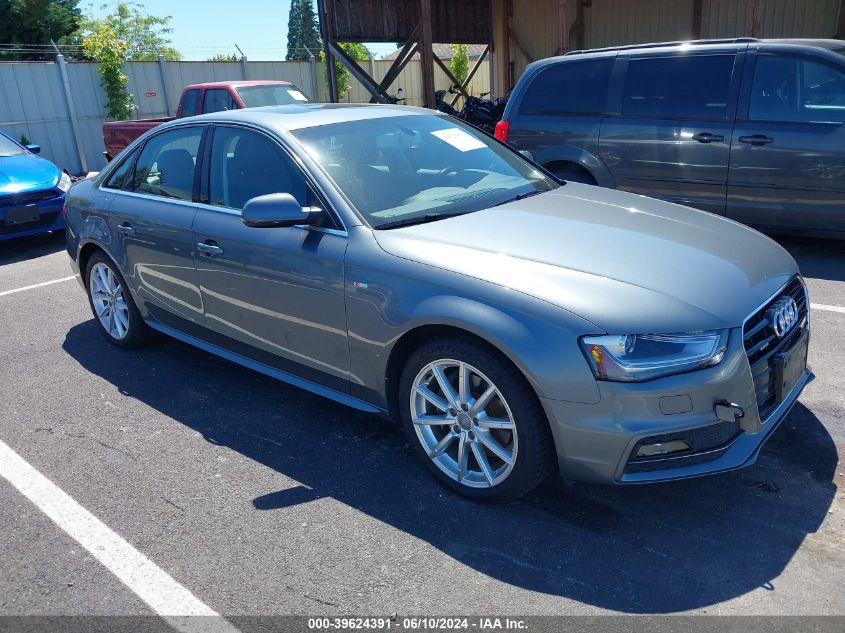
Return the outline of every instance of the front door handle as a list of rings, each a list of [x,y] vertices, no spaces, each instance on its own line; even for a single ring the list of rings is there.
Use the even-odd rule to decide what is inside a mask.
[[[135,228],[130,225],[132,224],[127,223],[123,223],[117,226],[118,232],[124,235],[134,235],[136,232]]]
[[[692,139],[700,143],[724,142],[724,135],[713,134],[709,132],[701,132],[703,133],[698,133],[692,136]]]
[[[196,247],[199,252],[207,256],[211,257],[222,254],[224,251],[215,241],[211,240],[207,240],[204,242],[196,243]]]
[[[769,144],[774,142],[774,139],[765,135],[760,134],[756,134],[751,136],[741,136],[739,139],[740,142],[750,144],[754,146],[759,146]]]

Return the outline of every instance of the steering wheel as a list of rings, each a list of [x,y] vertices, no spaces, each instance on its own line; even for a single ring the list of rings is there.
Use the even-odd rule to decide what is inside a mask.
[[[465,169],[454,166],[449,166],[440,170],[437,177],[443,177],[447,176],[451,174],[455,174],[459,173]]]

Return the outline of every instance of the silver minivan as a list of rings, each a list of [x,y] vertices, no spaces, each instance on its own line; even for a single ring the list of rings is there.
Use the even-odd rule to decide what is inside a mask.
[[[765,40],[737,39],[653,44],[576,52],[531,63],[515,88],[495,135],[522,151],[528,150],[536,161],[562,178],[643,194],[709,211],[769,231],[796,231],[845,239],[845,43],[838,40]]]

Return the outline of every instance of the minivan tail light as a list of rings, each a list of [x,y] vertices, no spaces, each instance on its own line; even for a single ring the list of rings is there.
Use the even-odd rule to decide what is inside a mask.
[[[509,128],[509,122],[505,120],[500,120],[495,124],[494,134],[495,138],[503,142],[507,142],[508,138]]]

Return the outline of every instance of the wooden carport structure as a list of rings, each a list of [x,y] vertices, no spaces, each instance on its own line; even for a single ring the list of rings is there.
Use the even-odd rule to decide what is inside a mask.
[[[330,99],[337,102],[338,96],[331,65],[336,58],[372,95],[371,102],[390,102],[391,98],[387,90],[414,55],[419,52],[424,105],[431,107],[435,106],[434,66],[439,66],[460,92],[466,96],[466,87],[494,46],[493,6],[502,7],[502,0],[318,0],[318,9],[329,80]],[[339,46],[338,42],[388,42],[401,43],[400,53],[380,83],[373,78]],[[484,52],[469,71],[467,79],[462,83],[455,79],[447,66],[432,51],[433,42],[443,43],[487,45]],[[566,6],[566,0],[560,0],[562,7]],[[508,41],[502,47],[507,49]]]

